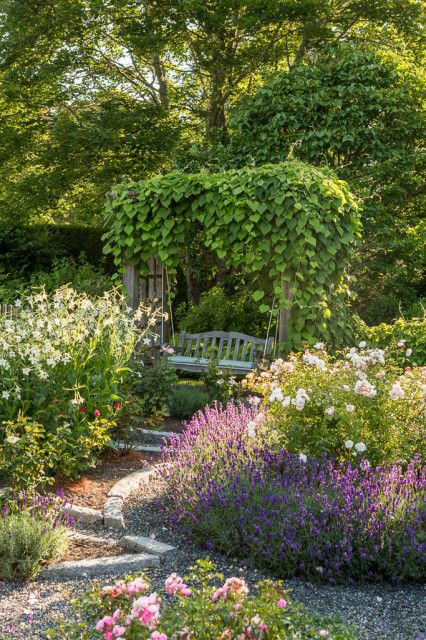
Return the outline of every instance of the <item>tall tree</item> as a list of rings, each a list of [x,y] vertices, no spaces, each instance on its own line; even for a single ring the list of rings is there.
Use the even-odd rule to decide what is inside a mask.
[[[370,323],[398,315],[400,303],[405,310],[420,297],[426,297],[426,266],[424,262],[426,241],[424,218],[426,203],[425,179],[426,171],[426,76],[423,70],[393,54],[387,54],[345,43],[284,73],[277,74],[253,95],[241,101],[232,118],[232,135],[223,161],[233,166],[279,162],[291,154],[312,164],[332,166],[363,201],[364,242],[357,267],[358,309]],[[368,302],[375,296],[375,305]]]
[[[181,144],[228,139],[227,112],[241,92],[254,90],[270,71],[290,68],[326,45],[346,39],[369,39],[391,47],[413,51],[420,51],[424,19],[424,4],[415,0],[72,0],[2,0],[0,7],[0,47],[1,99],[11,104],[18,133],[13,142],[13,131],[9,128],[7,145],[10,150],[19,149],[18,138],[36,136],[38,144],[32,144],[27,158],[10,158],[13,185],[29,174],[39,187],[37,199],[47,190],[43,187],[52,170],[52,165],[46,165],[52,147],[58,150],[56,165],[57,174],[63,169],[63,187],[57,182],[46,206],[50,214],[55,208],[73,215],[78,206],[74,195],[84,189],[81,181],[71,185],[65,174],[68,168],[62,164],[69,141],[65,135],[63,146],[57,135],[58,123],[68,119],[75,128],[74,146],[82,148],[75,155],[83,170],[88,155],[82,151],[91,144],[84,138],[92,134],[93,118],[91,112],[108,112],[107,121],[136,121],[142,108],[140,145],[146,133],[145,149],[152,149],[145,164],[138,160],[138,142],[134,155],[130,142],[122,151],[121,158],[128,153],[132,177],[143,176],[170,165],[163,148],[167,136],[176,143],[178,128],[183,128]],[[108,148],[109,131],[107,126],[98,149],[100,162],[117,153],[116,137]],[[151,162],[156,150],[156,131],[160,119],[163,124],[159,144],[159,162]],[[44,207],[42,198],[34,209],[38,214]],[[22,105],[25,115],[20,118],[17,104]],[[7,183],[8,164],[1,175]],[[165,143],[172,155],[175,144]],[[100,201],[97,195],[93,206],[100,208]],[[124,104],[128,107],[129,117],[124,117]],[[6,183],[3,200],[8,200]],[[4,133],[0,131],[0,147]],[[111,179],[118,174],[114,168]]]

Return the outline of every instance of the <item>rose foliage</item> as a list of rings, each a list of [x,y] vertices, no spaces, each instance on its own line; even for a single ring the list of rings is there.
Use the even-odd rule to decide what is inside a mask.
[[[309,613],[300,605],[289,600],[288,592],[283,589],[282,584],[264,580],[253,593],[242,577],[230,577],[224,583],[224,576],[214,572],[215,566],[206,559],[197,563],[188,577],[183,578],[174,573],[166,579],[162,592],[152,591],[149,580],[144,575],[118,581],[101,589],[96,587],[79,601],[78,606],[84,611],[83,620],[79,622],[78,616],[70,622],[64,622],[48,633],[48,638],[66,640],[86,640],[123,638],[129,640],[245,640],[290,639],[307,640],[325,636],[331,640],[354,640],[359,636],[355,629],[345,627],[335,619],[324,619]]]

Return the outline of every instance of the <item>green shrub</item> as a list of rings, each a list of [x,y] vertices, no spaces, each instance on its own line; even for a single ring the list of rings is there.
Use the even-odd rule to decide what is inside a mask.
[[[256,287],[246,288],[230,295],[222,286],[217,285],[202,294],[198,304],[189,306],[181,305],[177,312],[180,330],[188,333],[212,331],[234,331],[261,337],[266,335],[268,319],[266,315],[259,312],[258,304],[254,300],[252,296]]]
[[[132,392],[138,396],[140,401],[140,409],[145,419],[151,419],[151,421],[159,420],[168,414],[168,404],[172,389],[178,380],[178,375],[174,367],[168,362],[167,357],[162,356],[152,364],[144,364],[140,362],[135,363],[134,368],[134,374],[132,386]]]
[[[40,571],[43,564],[56,559],[67,547],[67,540],[66,527],[73,523],[63,512],[66,502],[61,494],[40,496],[36,494],[24,492],[14,496],[12,500],[4,503],[0,515],[0,579],[34,579]]]
[[[218,361],[212,360],[207,365],[206,370],[201,373],[201,378],[205,385],[208,393],[209,402],[213,402],[216,401],[225,404],[231,399],[237,397],[238,393],[238,385],[235,378],[230,370],[219,366]]]
[[[289,600],[289,594],[280,582],[263,581],[250,593],[245,581],[241,576],[230,578],[224,583],[224,575],[215,572],[215,566],[205,559],[192,568],[189,576],[182,578],[173,573],[165,582],[164,593],[151,592],[150,581],[144,575],[119,581],[102,589],[97,585],[74,604],[79,610],[74,619],[64,621],[48,633],[48,638],[60,640],[92,640],[104,638],[129,637],[133,640],[195,639],[219,639],[238,640],[244,638],[255,640],[293,638],[304,640],[321,637],[328,637],[333,640],[354,640],[360,636],[353,627],[345,627],[337,618],[323,618],[309,612],[298,603]],[[84,619],[80,622],[80,611]]]
[[[352,459],[365,451],[365,455],[371,464],[407,461],[417,454],[425,458],[424,426],[426,403],[426,369],[415,366],[407,368],[403,374],[391,359],[386,358],[385,352],[377,348],[366,348],[365,343],[360,343],[360,347],[348,350],[336,359],[329,357],[320,343],[317,350],[306,350],[304,354],[291,355],[286,362],[281,359],[274,361],[269,370],[247,376],[246,384],[250,389],[264,394],[264,416],[259,427],[265,431],[264,437],[293,453],[321,457],[324,451],[343,460]]]
[[[17,275],[13,273],[0,273],[0,301],[4,304],[13,304],[17,298],[24,297],[30,295],[34,287],[42,287],[48,292],[52,292],[65,285],[69,285],[75,290],[93,297],[99,296],[112,288],[111,276],[107,275],[103,269],[92,265],[81,255],[78,261],[68,258],[61,258],[53,260],[51,270],[34,272],[27,275]]]
[[[186,419],[191,417],[198,411],[203,409],[209,403],[209,395],[205,390],[197,385],[190,385],[180,384],[173,388],[169,400],[169,412],[170,416],[181,419]]]
[[[408,366],[411,362],[415,362],[419,365],[426,365],[426,311],[422,317],[415,317],[410,319],[398,318],[393,324],[387,324],[383,323],[372,327],[368,326],[359,319],[356,324],[356,328],[358,336],[367,340],[371,344],[383,349],[387,349],[389,356],[397,362],[401,367]]]

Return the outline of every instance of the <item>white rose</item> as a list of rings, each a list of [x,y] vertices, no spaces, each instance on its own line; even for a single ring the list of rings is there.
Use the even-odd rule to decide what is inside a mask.
[[[314,346],[315,349],[320,350],[324,350],[325,346],[325,344],[321,342],[317,342]]]
[[[365,452],[366,448],[367,448],[365,444],[362,442],[360,442],[355,444],[355,449],[360,453]]]

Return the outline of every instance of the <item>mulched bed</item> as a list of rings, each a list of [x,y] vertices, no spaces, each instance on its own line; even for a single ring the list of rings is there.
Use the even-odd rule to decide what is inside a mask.
[[[107,495],[112,486],[120,479],[129,474],[148,466],[152,466],[159,463],[159,456],[137,452],[132,450],[127,453],[107,453],[102,456],[102,461],[96,468],[88,470],[78,481],[61,483],[67,499],[76,505],[90,507],[96,509],[102,509],[107,499]]]
[[[66,552],[55,561],[56,562],[72,561],[109,556],[115,556],[127,553],[120,544],[109,544],[106,542],[102,542],[86,539],[71,538],[68,543],[68,548]]]

